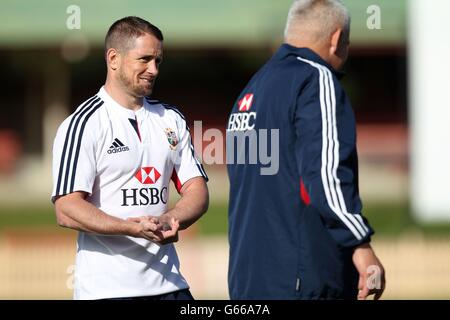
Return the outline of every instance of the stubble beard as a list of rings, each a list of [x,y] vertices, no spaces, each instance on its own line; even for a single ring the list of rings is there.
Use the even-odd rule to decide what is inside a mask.
[[[129,78],[123,71],[124,70],[119,70],[118,75],[118,79],[122,85],[125,89],[126,90],[134,96],[137,97],[142,98],[140,97],[150,96],[152,92],[153,86],[150,86],[150,88],[145,88],[145,87],[133,84],[132,79]]]

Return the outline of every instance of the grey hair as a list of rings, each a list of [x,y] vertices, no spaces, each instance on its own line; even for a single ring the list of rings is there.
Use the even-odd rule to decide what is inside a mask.
[[[297,38],[307,38],[313,41],[320,41],[325,40],[330,37],[333,32],[338,28],[342,28],[344,37],[348,38],[350,30],[350,15],[347,9],[340,0],[295,0],[291,6],[289,11],[283,39],[288,43]]]

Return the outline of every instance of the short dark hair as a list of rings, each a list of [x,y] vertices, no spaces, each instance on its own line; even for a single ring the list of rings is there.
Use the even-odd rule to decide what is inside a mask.
[[[156,37],[159,41],[163,41],[163,35],[160,29],[149,22],[141,18],[134,16],[128,16],[114,22],[110,27],[106,35],[105,40],[105,55],[110,48],[114,48],[121,52],[125,52],[130,49],[134,40],[139,37],[147,33],[152,35]]]

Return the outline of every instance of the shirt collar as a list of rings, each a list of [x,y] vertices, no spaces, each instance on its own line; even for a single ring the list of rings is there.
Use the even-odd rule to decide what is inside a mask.
[[[337,71],[332,68],[332,66],[325,61],[316,53],[312,50],[308,48],[304,47],[299,48],[293,46],[286,43],[283,43],[274,55],[273,58],[277,60],[282,60],[291,55],[298,56],[303,58],[320,64],[328,68],[332,72],[340,79],[345,75],[342,71]]]
[[[144,98],[143,106],[139,109],[136,111],[131,110],[123,106],[113,99],[108,93],[105,89],[103,85],[100,90],[98,95],[110,105],[112,105],[115,109],[133,119],[137,116],[140,116],[144,111],[146,102]]]

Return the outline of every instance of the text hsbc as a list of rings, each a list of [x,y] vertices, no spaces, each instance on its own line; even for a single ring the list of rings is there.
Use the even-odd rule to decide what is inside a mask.
[[[246,112],[244,113],[233,113],[231,114],[229,119],[227,131],[243,131],[250,130],[254,129],[255,125],[256,117],[256,112]]]
[[[121,189],[122,193],[122,206],[138,206],[155,205],[161,202],[166,204],[168,199],[167,200],[168,194],[167,187],[163,187],[160,191],[158,188],[145,188],[137,189],[139,188],[125,189]]]

